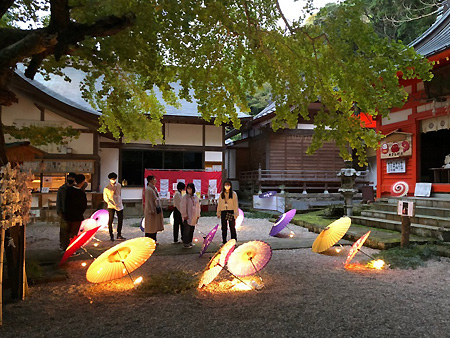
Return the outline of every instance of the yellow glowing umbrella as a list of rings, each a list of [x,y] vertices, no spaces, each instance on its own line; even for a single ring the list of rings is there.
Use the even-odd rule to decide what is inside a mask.
[[[339,241],[345,234],[348,230],[351,224],[351,219],[345,216],[335,221],[326,227],[318,236],[314,242],[312,247],[312,251],[319,253],[324,251],[331,247]]]
[[[231,252],[233,251],[236,244],[236,239],[231,239],[220,248],[211,259],[207,265],[203,273],[199,283],[198,288],[200,288],[209,284],[213,281],[225,266],[227,262]]]
[[[125,241],[111,248],[100,255],[90,266],[86,273],[86,277],[89,282],[98,283],[112,280],[120,278],[130,273],[139,267],[151,256],[155,249],[156,245],[153,239],[146,237],[140,237]]]

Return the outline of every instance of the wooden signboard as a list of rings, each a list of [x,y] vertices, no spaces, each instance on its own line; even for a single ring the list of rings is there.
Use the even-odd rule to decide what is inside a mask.
[[[410,133],[397,132],[393,132],[387,136],[384,140],[382,140],[380,151],[381,155],[381,159],[388,159],[401,157],[412,156],[412,138]]]

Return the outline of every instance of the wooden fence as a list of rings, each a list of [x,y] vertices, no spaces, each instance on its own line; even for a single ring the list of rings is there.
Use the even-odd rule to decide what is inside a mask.
[[[239,178],[241,189],[262,191],[273,190],[297,191],[308,192],[308,191],[325,192],[337,191],[341,186],[341,179],[337,175],[339,171],[313,170],[264,170],[260,169],[258,170],[242,172]],[[367,171],[360,171],[360,175],[356,179],[356,187],[364,185],[369,183]]]

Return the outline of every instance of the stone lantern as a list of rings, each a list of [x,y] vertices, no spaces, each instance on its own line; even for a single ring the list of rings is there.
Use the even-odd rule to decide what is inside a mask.
[[[338,191],[344,196],[344,206],[345,214],[349,217],[353,215],[353,196],[359,191],[355,187],[355,183],[356,177],[360,176],[360,172],[356,171],[352,166],[352,161],[345,161],[343,165],[346,167],[341,169],[337,176],[341,178],[341,187]]]

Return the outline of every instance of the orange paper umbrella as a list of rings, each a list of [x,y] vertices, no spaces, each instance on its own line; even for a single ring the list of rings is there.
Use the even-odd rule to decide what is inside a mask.
[[[228,262],[228,267],[231,273],[239,277],[243,277],[255,274],[256,273],[265,267],[270,260],[272,255],[272,250],[269,244],[262,241],[250,241],[239,246],[231,255]]]
[[[90,266],[86,273],[86,277],[89,282],[98,283],[112,280],[120,278],[132,272],[142,265],[151,255],[154,251],[156,246],[153,239],[146,237],[140,237],[125,241],[109,249],[100,255]]]
[[[345,216],[335,221],[325,228],[318,236],[314,242],[312,247],[312,251],[319,253],[324,251],[331,247],[339,241],[345,234],[348,230],[351,224],[351,219]]]
[[[214,280],[224,267],[227,262],[231,252],[234,250],[236,243],[236,239],[231,239],[220,248],[211,259],[203,273],[199,283],[198,288],[200,288],[209,284]]]
[[[361,248],[368,237],[370,235],[371,231],[369,231],[355,242],[352,246],[350,250],[344,265],[346,265],[351,261],[358,251],[360,251]]]

